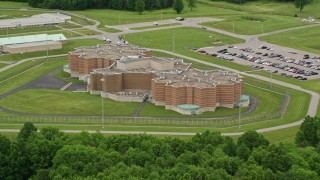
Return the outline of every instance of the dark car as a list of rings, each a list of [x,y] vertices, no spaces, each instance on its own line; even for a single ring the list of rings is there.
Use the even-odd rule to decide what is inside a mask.
[[[180,21],[184,21],[184,18],[182,17],[176,17],[175,20]]]

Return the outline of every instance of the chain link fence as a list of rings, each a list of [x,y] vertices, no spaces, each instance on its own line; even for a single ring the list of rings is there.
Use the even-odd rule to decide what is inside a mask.
[[[258,81],[250,80],[246,80],[246,83],[256,87],[269,90],[279,94],[283,94],[283,98],[282,103],[280,107],[277,111],[273,112],[267,112],[256,114],[254,113],[241,116],[226,117],[214,118],[189,118],[147,117],[104,117],[104,125],[115,125],[148,126],[166,126],[189,127],[200,127],[223,128],[237,126],[269,120],[278,119],[282,118],[284,116],[290,100],[290,94],[287,90],[280,88],[276,87],[272,87],[267,84]],[[94,124],[98,125],[102,124],[102,116],[84,116],[62,115],[30,115],[28,116],[0,116],[0,123],[18,123],[31,122],[36,123],[59,124]],[[39,61],[36,63],[43,63],[43,60]]]

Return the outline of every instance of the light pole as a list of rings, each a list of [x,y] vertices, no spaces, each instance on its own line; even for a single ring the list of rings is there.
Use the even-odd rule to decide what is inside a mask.
[[[272,78],[273,73],[271,69],[270,72],[270,77],[271,75],[270,85],[270,89],[272,89],[272,83],[274,82],[272,80],[273,76]]]
[[[163,11],[161,9],[161,21],[163,18],[162,19],[163,14]]]
[[[241,81],[243,80],[240,80],[240,93],[239,104],[239,108],[238,121],[238,128],[240,129],[241,113],[241,104],[242,106],[241,97],[241,92],[242,86]]]
[[[103,77],[101,80],[101,91],[102,105],[102,119],[101,120],[102,124],[102,128],[104,128],[104,104],[103,89],[103,83],[105,80]]]
[[[235,34],[235,25],[233,21],[233,34]]]

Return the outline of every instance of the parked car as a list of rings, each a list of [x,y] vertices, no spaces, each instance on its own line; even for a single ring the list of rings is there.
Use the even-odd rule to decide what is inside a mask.
[[[184,18],[182,17],[176,17],[175,20],[180,21],[184,21]]]

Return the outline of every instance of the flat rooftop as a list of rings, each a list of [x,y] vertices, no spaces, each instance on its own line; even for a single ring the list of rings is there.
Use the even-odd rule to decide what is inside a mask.
[[[57,13],[43,13],[45,14],[32,15],[34,16],[24,18],[6,19],[4,19],[0,20],[0,28],[12,28],[28,26],[36,25],[55,24],[59,23],[63,23],[66,21],[71,19],[71,16],[67,16],[63,14]]]
[[[74,49],[76,50],[69,53],[75,55],[77,55],[82,56],[80,57],[89,59],[94,58],[109,58],[112,60],[118,60],[123,57],[126,56],[132,57],[136,57],[144,55],[143,52],[149,51],[147,49],[136,47],[138,46],[127,45],[123,45],[119,46],[111,44],[99,44],[101,45],[93,46],[86,46]]]
[[[99,69],[95,69],[92,73],[97,74],[102,74],[109,75],[125,73],[145,73],[149,74],[153,73],[159,76],[153,80],[156,82],[165,83],[172,86],[177,87],[186,87],[184,86],[193,87],[203,87],[201,88],[210,87],[214,87],[219,84],[232,84],[240,82],[239,78],[241,78],[238,74],[220,70],[208,70],[204,71],[192,68],[190,63],[185,63],[181,60],[168,58],[150,57],[143,58],[123,58],[112,65],[108,68]],[[152,66],[146,66],[144,62],[161,62],[160,65]],[[129,65],[130,69],[124,69],[122,64]],[[167,66],[165,62],[171,62],[174,66]],[[166,69],[161,66],[164,64],[164,67],[171,67]],[[138,61],[140,63],[134,63]],[[117,68],[120,66],[122,68]]]
[[[19,36],[3,38],[0,38],[0,46],[7,45],[12,45],[28,43],[37,42],[54,41],[60,41],[67,40],[67,38],[62,34],[34,34],[36,35]]]
[[[33,42],[21,44],[10,45],[6,45],[6,47],[13,48],[21,48],[26,47],[41,46],[45,46],[50,45],[61,44],[61,42],[51,41],[45,41],[43,42]]]

